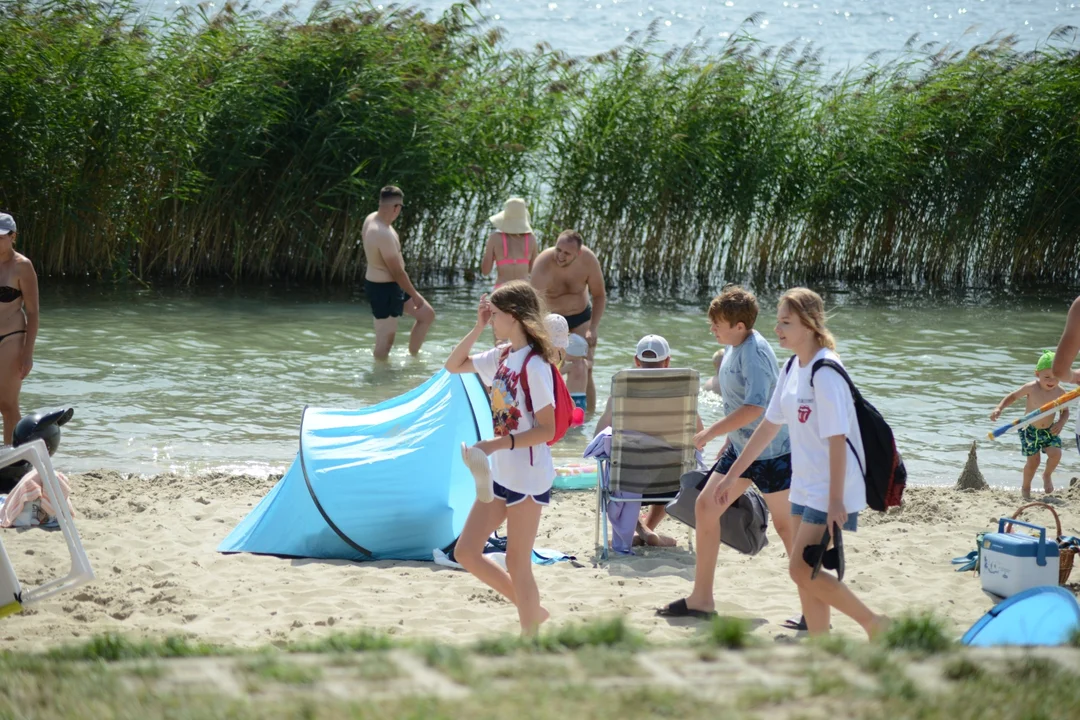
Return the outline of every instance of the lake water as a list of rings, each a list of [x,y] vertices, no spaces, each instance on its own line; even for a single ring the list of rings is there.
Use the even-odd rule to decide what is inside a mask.
[[[43,280],[42,325],[35,367],[24,388],[23,409],[70,402],[78,411],[65,430],[56,465],[65,472],[104,468],[143,473],[213,469],[259,472],[284,470],[296,452],[298,423],[303,406],[358,408],[409,390],[437,371],[457,340],[472,326],[480,287],[435,288],[424,292],[440,315],[421,356],[410,358],[400,340],[388,366],[375,367],[371,353],[373,333],[369,308],[359,293],[269,285],[259,288],[142,289],[63,285]],[[840,351],[857,383],[893,424],[914,483],[952,484],[958,475],[972,440],[979,439],[980,466],[991,484],[1018,486],[1022,462],[1015,434],[993,444],[985,439],[990,411],[1000,398],[1031,378],[1039,352],[1056,344],[1068,305],[1078,290],[1059,288],[1018,297],[989,291],[972,291],[934,298],[922,292],[892,294],[821,289],[827,300]],[[613,372],[630,365],[639,335],[657,331],[671,341],[676,365],[695,367],[706,378],[716,346],[703,313],[709,297],[654,299],[628,292],[613,295],[602,324],[594,372],[602,403]],[[776,293],[764,292],[759,328],[771,342]],[[586,438],[576,431],[556,448],[562,462],[579,457]],[[1057,479],[1061,483],[1080,471],[1080,457],[1070,441]],[[708,424],[722,415],[718,396],[701,394],[701,414]],[[707,449],[714,456],[720,440]]]
[[[914,33],[920,35],[918,46],[929,41],[965,49],[988,39],[996,33],[1017,35],[1023,49],[1045,42],[1050,33],[1059,25],[1080,25],[1080,0],[793,0],[493,0],[481,2],[480,11],[507,31],[506,41],[513,47],[531,48],[541,40],[577,56],[600,53],[622,43],[631,32],[643,31],[655,21],[658,39],[666,45],[684,45],[695,40],[716,43],[739,31],[745,18],[761,12],[759,23],[748,30],[765,44],[780,46],[795,41],[799,47],[809,42],[824,49],[822,59],[833,71],[860,64],[873,53],[881,52],[884,59],[895,56]],[[149,10],[161,16],[182,5],[198,5],[198,0],[144,0]],[[439,14],[454,3],[448,0],[423,0],[405,3]],[[305,19],[315,0],[298,0],[294,15]],[[273,0],[262,5],[267,13],[277,10],[283,3]],[[224,0],[207,3],[210,10],[224,6]]]

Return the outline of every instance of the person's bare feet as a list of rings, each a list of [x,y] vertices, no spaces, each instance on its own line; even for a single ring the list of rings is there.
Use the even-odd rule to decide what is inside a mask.
[[[1045,477],[1045,475],[1043,479],[1044,487],[1044,494],[1050,494],[1054,492],[1054,488],[1052,480],[1050,477]]]
[[[524,637],[533,637],[538,634],[540,626],[545,622],[550,619],[550,613],[542,606],[539,607],[539,617],[535,624],[530,629],[522,625],[521,636]]]
[[[635,536],[633,540],[633,545],[637,546],[646,545],[653,547],[675,547],[677,544],[676,540],[672,537],[661,535],[653,531],[646,531],[643,535],[640,531]]]
[[[891,621],[886,615],[875,615],[869,624],[864,627],[871,641],[878,639],[887,631]]]

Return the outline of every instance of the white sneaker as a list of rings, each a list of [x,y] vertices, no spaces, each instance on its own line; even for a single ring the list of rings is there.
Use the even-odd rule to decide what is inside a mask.
[[[462,459],[473,475],[476,485],[476,492],[477,498],[480,502],[489,503],[494,500],[493,484],[487,455],[477,448],[468,446],[463,442],[461,446]]]

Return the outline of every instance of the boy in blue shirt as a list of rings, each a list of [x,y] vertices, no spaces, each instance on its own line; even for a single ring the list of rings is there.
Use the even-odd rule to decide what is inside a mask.
[[[740,478],[727,478],[727,503],[718,505],[716,489],[734,463],[760,421],[774,391],[779,376],[777,357],[763,336],[753,328],[758,314],[758,303],[753,293],[734,285],[712,300],[708,312],[713,336],[726,348],[718,375],[718,385],[723,398],[725,417],[695,435],[695,443],[700,450],[712,439],[726,434],[726,442],[696,502],[696,562],[694,588],[691,594],[658,610],[659,615],[671,617],[689,616],[703,617],[715,614],[713,591],[716,564],[721,540],[719,516],[754,483],[766,500],[776,530],[789,554],[792,546],[789,492],[791,480],[790,444],[786,428],[782,428],[776,437]]]

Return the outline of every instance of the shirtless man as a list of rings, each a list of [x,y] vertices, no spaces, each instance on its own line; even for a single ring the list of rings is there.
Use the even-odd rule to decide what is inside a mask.
[[[1068,313],[1064,330],[1056,350],[1055,357],[1052,367],[1054,376],[1060,381],[1072,384],[1080,384],[1080,370],[1073,370],[1072,365],[1080,352],[1080,296],[1073,301]],[[1074,437],[1077,449],[1080,452],[1080,418],[1074,426]]]
[[[378,360],[386,360],[395,341],[399,317],[404,313],[414,318],[415,322],[410,335],[409,350],[414,356],[418,353],[435,318],[434,310],[414,287],[405,269],[399,238],[391,224],[399,217],[403,204],[403,192],[395,186],[388,186],[381,189],[379,209],[366,217],[362,229],[363,247],[367,262],[365,290],[372,308],[376,338],[374,357]]]
[[[1052,368],[1055,377],[1060,381],[1075,384],[1080,384],[1080,370],[1072,371],[1072,365],[1080,352],[1080,297],[1077,297],[1073,302],[1068,313],[1064,330],[1056,350],[1054,362]]]
[[[583,362],[587,364],[587,381],[584,399],[579,388],[567,386],[576,404],[588,412],[593,412],[597,404],[592,368],[599,324],[606,305],[605,283],[600,265],[595,254],[585,246],[579,233],[574,230],[565,230],[559,235],[555,247],[544,250],[536,259],[532,267],[531,283],[544,298],[549,311],[565,316],[572,333],[584,338],[589,348],[585,359],[568,359],[568,363]]]

